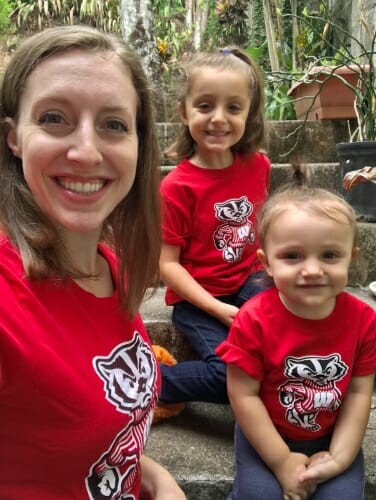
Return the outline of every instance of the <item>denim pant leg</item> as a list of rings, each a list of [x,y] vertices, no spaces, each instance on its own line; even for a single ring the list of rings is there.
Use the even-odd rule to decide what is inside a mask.
[[[309,500],[363,500],[364,496],[365,478],[364,457],[361,449],[357,456],[347,470],[341,474],[319,485],[314,493]],[[304,453],[308,456],[312,456],[315,452],[329,450],[331,439],[331,434],[318,439],[307,441],[299,441],[285,440],[292,451]]]
[[[161,365],[162,377],[162,388],[160,400],[165,403],[184,401],[204,401],[216,403],[228,403],[226,383],[226,366],[214,352],[219,343],[227,338],[229,328],[215,318],[198,308],[187,302],[181,302],[174,305],[172,320],[177,329],[182,332],[201,359],[184,361],[172,366]]]
[[[187,302],[183,301],[174,305],[172,320],[177,329],[186,337],[190,344],[199,356],[201,360],[185,361],[172,366],[161,365],[162,377],[162,389],[160,399],[163,403],[171,403],[185,401],[201,401],[217,403],[228,403],[226,380],[226,365],[215,355],[215,350],[219,343],[226,339],[228,334],[228,327],[212,316],[200,309]],[[216,298],[222,301],[239,307],[247,300],[261,291],[266,287],[259,282],[265,271],[257,271],[250,276],[235,294]]]
[[[241,307],[247,300],[256,295],[270,286],[271,286],[269,281],[264,270],[260,270],[251,274],[248,278],[244,283],[237,293],[234,299],[234,303],[237,307]]]
[[[350,467],[341,474],[319,485],[315,493],[311,496],[311,500],[364,500],[365,480],[364,458],[362,450],[361,450]]]
[[[283,500],[282,490],[276,478],[272,472],[262,460],[250,444],[242,432],[238,424],[235,424],[235,476],[232,490],[227,500]]]
[[[235,447],[236,467],[233,488],[228,500],[282,500],[283,496],[281,488],[275,476],[257,454],[236,423],[235,430]],[[345,472],[319,485],[314,494],[310,496],[310,500],[364,500],[364,493],[365,477],[363,452],[361,450],[354,461]],[[302,447],[301,442],[286,441],[292,451],[305,453],[309,456],[318,451],[328,448],[331,440],[324,437],[320,440],[316,440]],[[321,440],[326,444],[321,447]]]

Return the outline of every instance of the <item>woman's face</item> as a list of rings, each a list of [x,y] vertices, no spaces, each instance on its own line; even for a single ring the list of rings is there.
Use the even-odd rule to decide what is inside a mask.
[[[104,221],[130,190],[135,179],[138,149],[138,139],[136,125],[137,94],[129,74],[119,59],[106,53],[94,53],[76,49],[62,54],[53,56],[40,63],[27,79],[25,89],[21,98],[17,123],[12,123],[7,138],[8,145],[14,154],[22,160],[24,177],[40,208],[56,224],[71,232],[101,232]]]

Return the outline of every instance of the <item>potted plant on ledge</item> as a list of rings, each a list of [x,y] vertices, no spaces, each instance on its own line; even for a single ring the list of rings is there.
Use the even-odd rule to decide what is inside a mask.
[[[348,119],[349,141],[340,143],[336,145],[340,169],[340,186],[342,181],[349,172],[359,171],[362,182],[353,183],[353,188],[349,191],[342,187],[342,194],[356,210],[359,220],[376,222],[376,185],[369,175],[369,171],[361,170],[365,167],[375,169],[376,157],[376,32],[374,24],[371,29],[360,13],[361,26],[366,36],[367,44],[344,27],[329,19],[325,19],[326,33],[320,34],[323,44],[328,44],[334,55],[331,59],[314,58],[303,73],[292,77],[293,82],[289,93],[294,97],[297,116],[305,121],[315,119]],[[317,20],[323,21],[323,17],[312,15],[301,18],[304,23],[308,23],[311,30],[315,30]],[[344,40],[337,47],[327,37],[327,30],[331,30],[335,40]],[[350,100],[346,105],[339,104],[341,96]],[[325,94],[335,88],[335,95],[328,99]],[[320,107],[329,103],[329,108],[325,110]],[[302,93],[308,89],[308,98]],[[354,45],[357,49],[355,56]]]

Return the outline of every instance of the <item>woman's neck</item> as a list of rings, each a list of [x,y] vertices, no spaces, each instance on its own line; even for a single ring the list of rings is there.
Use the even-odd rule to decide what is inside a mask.
[[[98,297],[107,297],[113,295],[115,287],[109,265],[106,260],[98,251],[98,246],[101,236],[99,232],[87,233],[78,233],[61,230],[61,238],[69,258],[76,270],[86,276],[81,278],[74,279],[78,286]]]

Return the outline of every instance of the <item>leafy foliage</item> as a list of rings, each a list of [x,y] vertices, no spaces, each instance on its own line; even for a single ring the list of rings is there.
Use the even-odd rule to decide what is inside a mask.
[[[153,2],[152,8],[154,16],[154,22],[155,32],[157,36],[157,48],[165,74],[169,74],[178,60],[184,53],[192,50],[192,32],[186,27],[185,18],[185,9],[184,2],[177,0],[157,0]]]
[[[318,13],[306,14],[300,19],[307,27],[321,42],[322,51],[307,58],[300,74],[295,75],[295,81],[302,81],[306,82],[315,81],[323,84],[331,77],[338,78],[353,93],[355,101],[354,105],[357,121],[357,127],[351,138],[361,141],[368,140],[372,141],[376,140],[376,32],[375,28],[368,25],[361,11],[360,18],[364,30],[368,38],[368,46],[365,45],[361,39],[354,36],[346,25],[339,20],[331,18],[329,9],[324,9]],[[338,70],[342,68],[348,68],[358,76],[356,84],[352,84],[342,77]],[[322,67],[322,71],[316,71],[314,78],[311,71],[314,66]],[[325,26],[321,32],[317,27],[321,25]],[[320,4],[327,5],[327,1]]]
[[[269,119],[288,119],[295,118],[292,100],[287,94],[291,81],[297,78],[298,70],[306,67],[312,61],[331,62],[343,59],[343,55],[349,41],[345,28],[345,20],[337,19],[336,22],[340,29],[334,26],[329,14],[329,0],[319,0],[309,3],[310,11],[306,2],[287,0],[268,0],[276,39],[275,53],[280,69],[277,73],[271,71],[266,33],[264,0],[208,0],[205,4],[208,8],[208,13],[201,39],[201,47],[206,49],[235,44],[245,48],[258,62],[265,72],[266,94],[266,114]],[[0,34],[9,31],[12,27],[20,32],[28,32],[42,29],[55,24],[72,24],[81,22],[98,28],[106,32],[120,32],[120,8],[121,0],[0,0]],[[151,3],[154,19],[155,42],[163,71],[166,88],[173,83],[178,64],[185,55],[194,51],[194,38],[195,16],[202,7],[200,0],[154,0]],[[299,21],[299,30],[295,39],[292,30],[294,18],[292,11],[293,2],[297,5],[295,21]],[[188,2],[192,9],[193,19],[188,23],[187,16]]]
[[[217,41],[219,45],[236,44],[234,45],[244,46],[248,40],[248,23],[247,12],[249,4],[249,0],[222,0],[216,1],[215,10],[215,14],[218,28],[217,33]]]
[[[0,39],[1,39],[8,33],[14,30],[12,30],[12,29],[10,17],[12,12],[13,12],[14,6],[14,1],[12,0],[2,0],[0,3]]]
[[[80,22],[93,26],[106,32],[118,32],[120,24],[119,21],[119,0],[49,0],[16,0],[13,14],[16,20],[17,28],[23,31],[27,31],[40,30],[54,24],[72,24]]]

